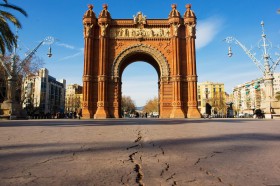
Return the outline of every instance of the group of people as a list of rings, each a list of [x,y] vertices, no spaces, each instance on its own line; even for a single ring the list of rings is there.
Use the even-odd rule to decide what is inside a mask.
[[[76,111],[78,112],[74,111],[76,112],[70,112],[64,113],[60,112],[52,113],[53,114],[49,113],[45,113],[47,114],[42,113],[36,114],[37,113],[28,114],[28,118],[31,119],[60,119],[64,118],[71,119],[81,119],[82,115],[82,114],[81,110]]]
[[[136,112],[132,114],[124,113],[123,118],[128,118],[126,117],[133,118],[148,118],[148,113],[146,112],[147,113],[142,113]]]
[[[66,113],[66,117],[64,118],[77,119],[75,118],[81,119],[82,115],[82,109],[78,109],[76,113],[76,111],[72,112]]]
[[[265,118],[264,112],[260,109],[256,109],[254,112],[254,115],[256,115],[256,118],[261,119]]]

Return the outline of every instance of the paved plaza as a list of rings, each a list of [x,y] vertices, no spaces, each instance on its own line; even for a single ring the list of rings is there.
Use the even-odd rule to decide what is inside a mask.
[[[280,120],[234,119],[143,119],[69,120],[36,120],[14,121],[0,121],[0,185],[83,185],[110,186],[124,185],[133,186],[143,185],[147,186],[196,185],[226,185],[230,186],[241,185],[261,185],[270,186],[280,185]]]

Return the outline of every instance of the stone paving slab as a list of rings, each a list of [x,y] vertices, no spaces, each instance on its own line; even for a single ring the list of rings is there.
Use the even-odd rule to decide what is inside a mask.
[[[85,185],[108,186],[125,185],[133,186],[143,185],[150,186],[193,185],[280,185],[280,120],[234,119],[200,119],[196,120],[184,119],[140,119],[74,120],[68,120],[36,120],[14,121],[0,121],[0,185]]]

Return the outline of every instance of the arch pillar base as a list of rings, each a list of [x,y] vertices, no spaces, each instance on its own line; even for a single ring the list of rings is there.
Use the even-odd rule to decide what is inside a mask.
[[[202,117],[200,113],[197,108],[189,108],[187,112],[187,118],[201,118]]]
[[[94,115],[94,119],[104,119],[109,118],[108,112],[106,111],[104,107],[99,108],[101,107],[99,107]]]
[[[84,119],[88,119],[92,118],[93,114],[92,113],[89,109],[83,108],[82,111],[82,118]]]
[[[118,110],[114,110],[114,118],[121,118],[121,117]]]
[[[172,109],[170,116],[170,118],[185,118],[185,115],[181,108],[176,107]]]

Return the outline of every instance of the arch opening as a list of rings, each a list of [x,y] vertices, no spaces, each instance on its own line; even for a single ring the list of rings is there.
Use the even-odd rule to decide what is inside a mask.
[[[162,53],[160,51],[153,47],[149,45],[140,44],[136,44],[129,47],[128,47],[122,51],[120,53],[115,59],[112,66],[112,79],[115,79],[116,82],[119,82],[119,85],[117,85],[119,88],[120,92],[117,99],[118,101],[118,111],[119,115],[123,115],[121,114],[120,114],[122,109],[121,105],[122,95],[122,75],[125,69],[131,64],[137,61],[144,61],[149,64],[156,70],[157,74],[158,82],[156,86],[157,87],[158,109],[158,115],[160,115],[160,101],[161,95],[160,91],[161,89],[160,85],[163,77],[169,78],[170,74],[170,71],[168,63],[166,59]]]
[[[158,116],[159,110],[159,102],[158,104],[159,96],[159,75],[156,69],[150,62],[144,61],[139,61],[131,62],[127,61],[123,70],[120,78],[121,84],[121,117],[149,117],[153,113],[158,113],[156,114],[153,115]],[[131,110],[131,108],[128,108],[129,104],[127,102],[129,98],[134,102],[135,106],[135,110]],[[146,110],[143,109],[146,104],[148,100],[150,103]]]
[[[126,57],[120,67],[120,77],[122,76],[123,72],[127,67],[128,66],[133,63],[141,62],[150,64],[156,71],[159,79],[161,75],[160,68],[160,67],[157,62],[151,55],[139,52],[135,52]]]

